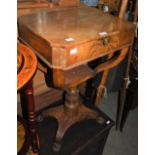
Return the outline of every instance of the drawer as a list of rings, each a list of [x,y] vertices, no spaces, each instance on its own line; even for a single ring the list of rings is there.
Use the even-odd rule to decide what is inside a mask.
[[[89,42],[88,42],[84,44],[79,45],[79,46],[72,49],[69,51],[76,50],[76,52],[75,53],[69,52],[67,54],[67,60],[66,65],[69,66],[76,64],[82,64],[93,60],[97,58],[105,55],[109,52],[117,48],[119,43],[118,38],[117,36],[114,36],[110,37],[106,37],[102,39],[97,40]]]
[[[131,43],[133,35],[132,35],[133,33],[129,31],[123,31],[125,32],[118,33],[113,35],[98,39],[88,42],[86,42],[68,49],[64,48],[55,48],[55,46],[52,50],[52,58],[53,58],[52,62],[54,67],[58,68],[69,69],[76,66],[89,62],[103,56],[120,49],[123,47],[129,46]]]

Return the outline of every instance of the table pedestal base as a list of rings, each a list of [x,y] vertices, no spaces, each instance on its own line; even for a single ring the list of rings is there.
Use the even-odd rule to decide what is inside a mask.
[[[98,115],[95,111],[87,107],[83,104],[81,102],[79,98],[78,92],[75,88],[75,90],[72,90],[66,93],[66,100],[64,104],[64,105],[59,106],[48,110],[43,113],[43,117],[50,116],[50,117],[54,117],[57,119],[58,125],[56,133],[55,142],[53,146],[53,150],[57,152],[60,150],[61,146],[61,142],[66,131],[74,124],[81,121],[88,119],[95,119],[98,123],[102,124],[104,123],[104,119]]]

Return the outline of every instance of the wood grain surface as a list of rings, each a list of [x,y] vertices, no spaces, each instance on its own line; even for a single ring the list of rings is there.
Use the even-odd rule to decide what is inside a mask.
[[[37,59],[34,53],[35,52],[31,52],[33,51],[24,45],[18,43],[17,47],[18,51],[17,62],[17,70],[18,70],[20,66],[20,70],[17,75],[17,91],[18,91],[30,81],[35,73],[37,66]],[[23,63],[22,69],[21,67],[21,63]]]
[[[96,9],[84,6],[80,6],[73,9],[69,9],[56,11],[41,11],[37,13],[29,15],[21,16],[18,18],[19,38],[26,44],[35,50],[36,54],[51,68],[54,68],[66,70],[88,62],[115,51],[129,46],[131,43],[132,38],[134,34],[134,25],[121,19],[119,19],[108,14],[104,14],[104,13]],[[67,38],[70,41],[66,41]],[[107,42],[105,45],[105,41]]]

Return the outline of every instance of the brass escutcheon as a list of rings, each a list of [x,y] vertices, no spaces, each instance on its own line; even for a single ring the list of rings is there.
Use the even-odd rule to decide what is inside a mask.
[[[110,37],[105,37],[103,40],[103,45],[106,46],[108,45],[110,41]]]

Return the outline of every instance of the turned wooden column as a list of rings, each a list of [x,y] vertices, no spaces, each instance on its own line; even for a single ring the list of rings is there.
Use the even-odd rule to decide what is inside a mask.
[[[31,83],[30,81],[29,85],[28,83],[25,89],[25,93],[27,109],[28,118],[29,128],[30,135],[32,147],[34,153],[38,152],[38,146],[37,137],[36,126],[36,122],[35,107],[33,93],[32,81]]]
[[[74,87],[72,88],[68,88],[70,89],[66,91],[65,96],[65,101],[64,106],[66,115],[73,117],[71,116],[76,115],[78,114],[78,109],[80,101],[79,92],[77,88],[78,87]]]
[[[21,104],[23,115],[23,116],[28,123],[29,127],[30,136],[32,147],[34,153],[37,153],[39,148],[38,143],[36,128],[36,124],[35,107],[33,95],[32,79],[35,74],[37,67],[37,59],[35,55],[31,50],[31,49],[20,43],[18,43],[18,48],[17,55],[18,53],[17,62],[17,92],[20,93],[21,100]]]

